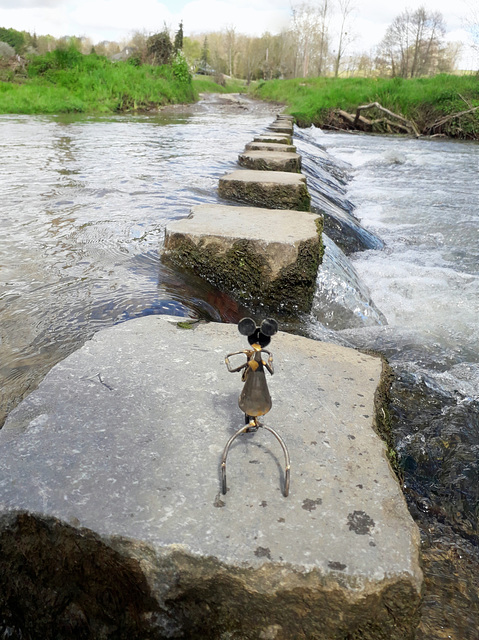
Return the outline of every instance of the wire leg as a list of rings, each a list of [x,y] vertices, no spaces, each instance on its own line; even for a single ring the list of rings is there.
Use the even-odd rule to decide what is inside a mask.
[[[222,485],[222,493],[225,495],[227,491],[226,470],[226,459],[231,445],[236,438],[243,433],[247,431],[249,427],[249,423],[239,429],[228,441],[225,447],[223,452],[221,465]]]
[[[285,462],[285,480],[283,494],[286,498],[289,494],[290,482],[290,468],[291,468],[289,452],[285,443],[281,436],[272,428],[265,425],[260,425],[265,429],[271,432],[276,438],[280,444],[282,448],[284,454]]]
[[[282,448],[285,460],[285,478],[283,494],[286,498],[289,495],[290,483],[290,472],[291,466],[289,453],[286,444],[279,434],[272,428],[258,422],[257,418],[254,419],[256,429],[261,427],[271,432],[276,437]],[[227,491],[226,470],[226,461],[229,450],[233,442],[238,436],[252,430],[250,422],[239,429],[228,441],[224,449],[222,457],[221,468],[222,493],[225,495]]]

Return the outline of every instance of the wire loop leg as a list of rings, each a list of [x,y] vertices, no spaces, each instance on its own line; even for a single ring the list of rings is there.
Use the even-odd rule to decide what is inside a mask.
[[[236,438],[240,435],[248,430],[249,424],[246,424],[237,431],[228,441],[225,447],[223,452],[221,465],[222,485],[222,492],[225,496],[227,491],[226,470],[226,459],[231,445]]]
[[[285,443],[281,436],[272,428],[266,425],[262,425],[263,428],[268,430],[274,435],[280,444],[282,448],[284,454],[285,462],[285,478],[283,494],[286,498],[289,494],[290,482],[290,468],[291,468],[289,452]]]
[[[281,436],[272,428],[259,423],[255,417],[254,421],[256,429],[261,427],[272,433],[281,445],[283,451],[285,462],[285,473],[283,494],[286,498],[289,495],[290,483],[290,472],[291,466],[289,452],[285,443]],[[225,496],[227,492],[226,467],[226,461],[229,450],[232,444],[237,437],[243,433],[251,431],[252,425],[250,421],[249,423],[240,428],[228,441],[223,452],[221,464],[221,474],[222,492]]]

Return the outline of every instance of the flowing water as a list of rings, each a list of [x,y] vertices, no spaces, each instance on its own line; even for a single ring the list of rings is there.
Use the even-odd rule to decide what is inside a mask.
[[[395,373],[391,407],[393,434],[400,460],[409,507],[421,529],[426,583],[425,604],[417,639],[473,640],[479,638],[479,557],[478,553],[479,477],[479,241],[478,145],[438,140],[421,140],[322,132],[313,128],[296,132],[296,143],[301,153],[314,206],[327,214],[326,251],[311,315],[288,327],[310,336],[385,353]],[[271,120],[275,108],[239,98],[238,102],[209,99],[194,108],[147,116],[107,118],[0,116],[0,220],[0,377],[3,417],[51,367],[100,329],[142,315],[163,313],[233,322],[246,313],[229,298],[197,279],[174,270],[160,260],[158,252],[167,221],[187,215],[192,204],[217,201],[218,177],[236,168],[237,155]],[[342,228],[350,240],[341,252],[334,240]],[[353,252],[355,240],[366,250]]]

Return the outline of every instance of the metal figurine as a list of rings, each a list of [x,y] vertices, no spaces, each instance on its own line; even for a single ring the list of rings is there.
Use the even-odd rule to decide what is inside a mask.
[[[271,432],[279,442],[283,450],[285,461],[285,480],[283,494],[288,497],[290,481],[290,459],[288,450],[281,436],[273,429],[259,422],[258,418],[269,412],[272,406],[272,402],[266,380],[265,370],[274,375],[273,354],[265,348],[270,343],[271,337],[278,332],[278,323],[273,319],[265,319],[259,328],[252,318],[243,318],[238,324],[238,328],[241,334],[247,336],[251,348],[226,355],[225,362],[229,372],[237,372],[243,370],[242,379],[244,385],[238,400],[239,407],[245,414],[245,425],[238,430],[228,441],[223,452],[221,465],[223,494],[227,493],[226,472],[226,460],[230,446],[239,435],[249,432],[255,432],[261,427]],[[246,357],[246,362],[232,369],[229,358],[243,353]],[[263,360],[262,353],[268,356],[267,361]]]

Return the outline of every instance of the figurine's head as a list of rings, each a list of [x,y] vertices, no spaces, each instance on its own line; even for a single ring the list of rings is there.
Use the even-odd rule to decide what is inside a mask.
[[[250,345],[259,344],[263,348],[269,344],[272,336],[278,332],[278,325],[277,321],[271,318],[264,319],[259,327],[257,327],[255,321],[250,318],[244,318],[238,322],[238,329],[241,334],[247,336]]]

